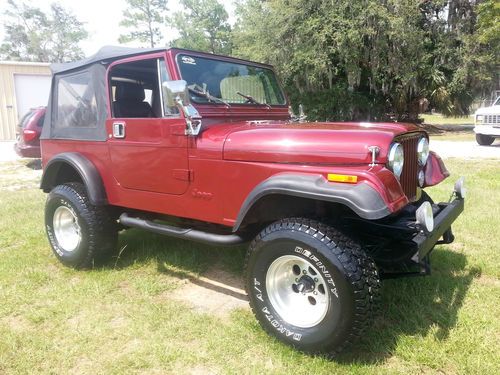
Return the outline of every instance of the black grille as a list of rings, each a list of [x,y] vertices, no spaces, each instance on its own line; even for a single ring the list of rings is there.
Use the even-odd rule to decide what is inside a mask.
[[[396,140],[403,146],[404,154],[404,164],[402,173],[400,179],[400,183],[405,194],[410,201],[412,201],[416,198],[418,183],[418,172],[419,168],[418,163],[417,145],[419,140],[423,135],[419,133],[412,133],[400,137]]]

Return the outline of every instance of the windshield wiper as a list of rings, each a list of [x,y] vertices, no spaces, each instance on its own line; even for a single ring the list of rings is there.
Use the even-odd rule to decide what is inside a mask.
[[[262,103],[257,100],[251,96],[249,95],[244,94],[239,91],[236,92],[236,93],[246,99],[247,99],[248,102],[259,105],[264,105],[269,109],[271,109],[271,107],[270,105],[266,103]]]
[[[231,107],[231,105],[227,102],[219,98],[212,95],[206,91],[198,89],[199,87],[198,85],[194,85],[194,87],[188,87],[189,91],[193,92],[193,93],[203,97],[210,101],[215,102],[217,102],[226,105],[227,107]]]

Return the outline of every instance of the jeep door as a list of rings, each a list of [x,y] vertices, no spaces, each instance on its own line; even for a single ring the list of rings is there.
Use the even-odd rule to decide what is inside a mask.
[[[187,145],[187,138],[184,133],[185,122],[180,116],[176,108],[167,108],[163,103],[161,84],[169,78],[163,53],[120,60],[114,63],[108,68],[108,89],[110,113],[107,124],[109,151],[112,167],[112,172],[119,186],[125,189],[177,195],[183,194],[187,189],[189,181]]]

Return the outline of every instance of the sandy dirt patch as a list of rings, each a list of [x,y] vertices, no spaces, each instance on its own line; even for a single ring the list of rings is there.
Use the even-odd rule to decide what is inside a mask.
[[[227,317],[234,309],[249,309],[248,300],[244,287],[242,276],[236,276],[224,270],[220,267],[214,266],[199,277],[188,278],[183,281],[185,284],[169,294],[168,298],[174,299],[187,304],[194,310],[201,313],[206,313],[221,317]]]
[[[4,190],[13,191],[32,188],[35,189],[39,188],[39,184],[41,179],[42,173],[40,162],[39,160],[34,159],[32,160],[22,160],[7,162],[0,162],[0,190]]]

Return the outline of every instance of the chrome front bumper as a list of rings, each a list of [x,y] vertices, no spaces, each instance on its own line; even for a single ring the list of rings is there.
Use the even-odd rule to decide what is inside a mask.
[[[480,134],[500,137],[500,124],[493,125],[483,124],[479,125],[474,126],[474,131],[476,134]]]

